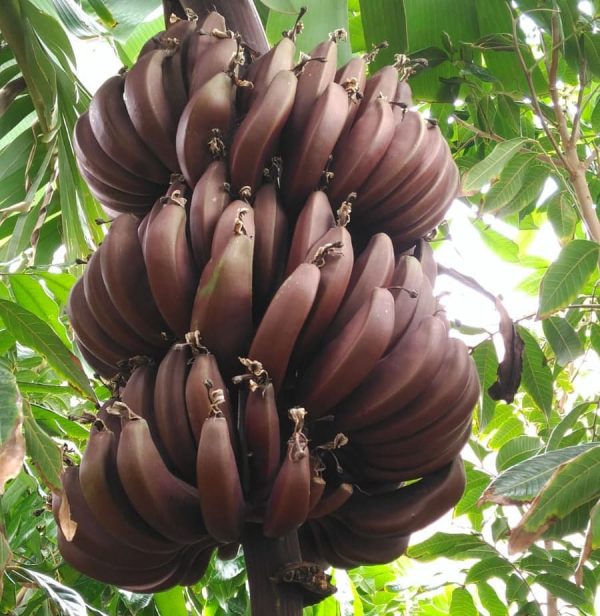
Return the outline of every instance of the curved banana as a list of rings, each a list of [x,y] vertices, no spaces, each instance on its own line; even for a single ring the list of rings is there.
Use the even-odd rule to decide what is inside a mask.
[[[82,278],[84,290],[85,299],[90,310],[99,325],[110,338],[119,341],[119,345],[124,347],[127,351],[129,356],[140,355],[154,356],[161,353],[160,349],[149,344],[133,331],[115,307],[111,300],[103,280],[101,268],[101,256],[102,246],[101,244],[89,260]]]
[[[261,363],[267,371],[272,379],[275,392],[279,391],[285,378],[292,353],[299,335],[312,309],[319,285],[321,273],[317,265],[304,263],[298,266],[279,288],[270,303],[258,327],[248,353],[249,357]]]
[[[325,233],[337,224],[329,201],[326,194],[322,191],[316,191],[311,194],[302,208],[295,224],[286,266],[285,275],[289,276],[306,259],[308,252],[317,240],[326,234]]]
[[[211,260],[205,268],[200,279],[192,311],[190,330],[200,332],[203,343],[216,357],[223,376],[228,379],[235,374],[238,367],[237,357],[246,356],[252,333],[252,275],[254,240],[244,233],[243,223],[241,223],[220,256]]]
[[[337,144],[333,154],[333,161],[332,166],[333,178],[328,188],[328,193],[330,200],[334,205],[339,203],[353,192],[360,194],[360,188],[385,154],[392,140],[395,130],[394,114],[388,101],[384,98],[376,98],[367,108],[362,116],[358,117],[349,131]],[[361,155],[347,156],[346,152],[355,152]]]
[[[340,85],[333,81],[316,101],[306,120],[306,124],[297,141],[287,140],[284,156],[285,165],[282,180],[282,192],[288,205],[295,211],[311,192],[319,188],[324,170],[345,125],[349,108],[348,92]]]
[[[208,166],[196,184],[191,199],[188,220],[191,246],[198,268],[202,269],[210,259],[212,240],[216,224],[222,212],[229,203],[231,199],[230,195],[225,186],[227,171],[225,161],[213,161]]]
[[[145,195],[151,199],[156,198],[163,188],[159,185],[135,175],[108,156],[100,146],[92,130],[88,110],[79,117],[76,123],[73,136],[73,146],[78,163],[96,178],[102,182],[109,185],[118,190],[135,195]]]
[[[88,305],[85,297],[83,279],[80,278],[71,289],[67,304],[67,312],[70,322],[77,337],[90,352],[107,364],[115,368],[118,372],[119,364],[130,357],[130,352],[116,342],[103,330],[95,319]]]
[[[392,415],[405,404],[408,404],[428,388],[433,378],[441,367],[447,343],[447,334],[443,323],[435,317],[425,317],[418,328],[413,331],[410,336],[403,337],[377,365],[360,386],[352,392],[352,396],[342,401],[334,411],[336,429],[345,433],[357,431],[380,422]],[[410,362],[405,361],[407,357],[412,358]]]
[[[255,246],[253,268],[253,297],[255,322],[259,322],[267,306],[280,284],[286,260],[289,245],[287,216],[282,206],[275,186],[271,183],[266,183],[257,191],[253,207],[255,230]]]
[[[222,33],[208,35],[214,37],[218,40],[207,46],[203,54],[192,70],[192,74],[189,86],[189,91],[191,98],[197,92],[208,84],[215,76],[224,74],[231,68],[233,63],[239,50],[239,42],[233,32],[230,31]]]
[[[263,525],[263,532],[266,537],[280,537],[298,528],[306,521],[309,512],[311,479],[310,462],[307,437],[301,432],[304,413],[301,409],[292,409],[291,414],[295,411],[302,411],[301,419],[294,419],[296,425],[293,433],[288,442],[285,456],[274,481],[266,507]]]
[[[408,110],[400,116],[394,114],[395,128],[392,140],[384,156],[368,178],[363,184],[354,205],[354,214],[358,217],[366,216],[372,209],[414,173],[423,158],[431,154],[431,148],[430,144],[433,136],[427,129],[428,124],[417,111]]]
[[[446,353],[441,367],[430,382],[430,386],[410,403],[401,404],[394,415],[383,421],[352,434],[352,442],[359,444],[371,444],[384,443],[416,433],[437,420],[464,394],[469,381],[471,360],[466,346],[462,341],[453,338],[448,341]]]
[[[243,231],[245,235],[254,241],[255,251],[256,251],[254,209],[249,206],[247,202],[240,200],[235,200],[224,208],[218,220],[214,230],[211,246],[211,259],[218,259],[225,249],[231,239],[236,233],[239,226],[243,224]]]
[[[299,338],[294,353],[299,359],[307,355],[314,347],[317,342],[326,332],[327,328],[333,319],[344,297],[351,274],[354,259],[351,236],[345,227],[338,225],[327,232],[312,246],[306,258],[306,262],[314,263],[321,269],[321,275],[313,309]]]
[[[197,451],[196,442],[191,431],[186,404],[185,392],[191,354],[188,344],[174,344],[160,363],[156,376],[154,392],[154,417],[158,439],[165,451],[167,464],[179,476],[191,484],[195,484],[195,463]]]
[[[252,87],[238,88],[238,101],[237,106],[243,114],[257,101],[261,99],[275,76],[282,71],[292,70],[296,53],[295,32],[284,33],[283,38],[267,52],[260,56],[249,65],[243,76],[245,80],[250,82]]]
[[[151,151],[141,139],[128,114],[123,98],[124,80],[123,76],[115,76],[105,81],[96,92],[90,103],[89,112],[90,124],[94,135],[100,146],[109,157],[133,174],[158,184],[168,184],[170,172],[163,164]]]
[[[208,532],[218,541],[224,543],[233,543],[238,541],[242,532],[245,513],[245,503],[235,456],[226,419],[217,410],[215,413],[205,420],[200,437],[197,460],[197,481],[202,513]]]
[[[354,264],[346,293],[333,322],[328,329],[328,339],[333,339],[343,328],[366,301],[375,287],[384,287],[390,286],[395,267],[395,257],[392,243],[389,237],[383,233],[379,233],[372,236]]]
[[[194,294],[198,280],[198,276],[187,238],[186,228],[187,218],[184,200],[173,194],[162,207],[147,228],[144,241],[148,247],[145,254],[145,261],[149,284],[156,305],[171,330],[181,338],[189,331],[189,323]]]
[[[173,54],[173,50],[157,49],[146,54],[135,63],[125,76],[124,91],[123,98],[130,118],[139,136],[153,153],[170,171],[175,172],[179,170],[179,165],[175,148],[175,139],[178,118],[174,114],[169,101],[168,95],[163,86],[163,64],[167,58]]]
[[[315,507],[311,508],[308,518],[313,519],[321,518],[330,515],[344,505],[351,497],[354,491],[352,485],[348,483],[341,483],[328,493],[323,496],[316,505]]]
[[[188,184],[193,188],[213,160],[224,155],[226,146],[229,142],[229,135],[234,116],[234,88],[232,78],[229,74],[222,72],[216,74],[192,95],[179,119],[176,134],[176,149],[178,162]]]
[[[262,180],[263,170],[277,150],[281,134],[292,109],[298,81],[293,71],[280,71],[273,79],[261,98],[255,102],[235,133],[230,151],[229,160],[232,187],[236,193],[244,187],[249,187],[252,192],[256,191]]]
[[[226,33],[226,25],[224,17],[214,10],[207,15],[202,23],[198,23],[195,31],[187,40],[187,44],[185,52],[184,66],[187,84],[191,84],[194,68],[201,63],[204,56],[210,47],[214,45],[220,40],[216,33]]]
[[[113,221],[104,240],[101,255],[102,276],[110,298],[118,311],[133,330],[150,343],[161,348],[166,347],[166,337],[170,331],[157,308],[152,295],[138,233],[139,219],[129,214],[123,214]]]
[[[339,31],[333,33],[328,40],[321,42],[310,52],[309,57],[304,61],[302,69],[298,79],[298,87],[288,123],[285,130],[285,141],[290,142],[296,142],[305,129],[307,121],[316,101],[325,91],[335,77],[337,68],[337,42],[345,33]]]
[[[214,404],[210,394],[211,389],[223,391],[223,397],[219,405],[219,409],[228,422],[232,443],[235,435],[236,418],[231,407],[228,391],[218,366],[215,356],[206,349],[198,346],[192,346],[193,360],[185,385],[185,399],[189,422],[194,438],[198,443],[204,422],[209,416]]]
[[[461,499],[466,483],[466,476],[461,458],[458,456],[447,466],[435,472],[425,476],[419,481],[392,491],[376,494],[366,495],[356,492],[348,502],[334,516],[355,532],[366,537],[385,537],[400,534],[411,534],[427,526],[450,510]]]
[[[86,449],[82,458],[79,473],[82,494],[89,508],[107,531],[133,548],[151,553],[156,552],[170,554],[181,547],[162,536],[149,526],[132,506],[124,490],[118,475],[116,460],[117,443],[114,433],[107,428],[103,421],[97,420],[92,427]]]
[[[374,368],[388,346],[392,333],[394,322],[394,298],[387,289],[373,288],[369,299],[356,313],[339,334],[320,350],[310,362],[306,371],[301,377],[296,389],[299,397],[312,419],[324,416],[338,403],[358,386]]]
[[[247,381],[249,387],[244,408],[244,435],[249,459],[251,488],[250,492],[253,498],[259,501],[265,496],[265,492],[270,487],[279,467],[280,459],[280,425],[273,385],[269,382],[268,376],[264,382]]]
[[[128,497],[133,506],[149,525],[162,535],[175,542],[185,544],[198,542],[206,539],[206,529],[202,522],[198,492],[196,488],[191,486],[171,473],[162,459],[153,441],[146,421],[142,418],[130,413],[123,416],[123,426],[117,451],[117,465],[119,476]]]

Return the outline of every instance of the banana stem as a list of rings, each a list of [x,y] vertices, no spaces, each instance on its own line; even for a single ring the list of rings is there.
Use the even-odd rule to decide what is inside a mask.
[[[201,18],[212,11],[217,11],[224,17],[228,28],[240,34],[245,44],[260,56],[270,49],[264,29],[254,2],[250,0],[163,0],[165,21],[168,25],[169,16],[173,13],[182,18],[186,18],[185,9],[190,9]]]
[[[244,553],[250,593],[252,616],[301,616],[303,609],[303,600],[300,591],[293,585],[275,581],[278,574],[285,566],[302,561],[297,533],[294,532],[276,539],[265,538],[260,525],[248,525],[248,529],[242,542]]]

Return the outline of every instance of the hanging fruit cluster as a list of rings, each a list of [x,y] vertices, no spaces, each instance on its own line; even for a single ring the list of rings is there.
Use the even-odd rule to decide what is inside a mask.
[[[145,45],[135,66],[101,86],[76,128],[74,142],[81,173],[112,219],[108,233],[71,292],[68,310],[80,352],[97,373],[115,382],[115,397],[101,409],[79,468],[70,466],[63,476],[64,493],[53,500],[63,558],[82,572],[108,583],[147,592],[199,580],[216,546],[224,556],[242,542],[249,526],[274,539],[298,531],[303,560],[314,564],[313,573],[330,564],[339,567],[388,562],[405,552],[410,535],[448,511],[459,500],[466,480],[459,452],[469,436],[472,409],[479,395],[479,380],[465,344],[448,336],[448,326],[432,290],[437,270],[429,244],[421,239],[440,222],[459,188],[459,173],[438,127],[411,109],[410,62],[404,57],[367,78],[368,55],[337,69],[338,31],[297,62],[295,43],[300,24],[267,53],[255,59],[215,12],[201,22],[179,20]]]

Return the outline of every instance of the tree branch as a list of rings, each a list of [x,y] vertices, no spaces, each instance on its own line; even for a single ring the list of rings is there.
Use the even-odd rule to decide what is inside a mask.
[[[560,160],[565,167],[567,166],[566,161],[562,153],[560,146],[550,128],[539,104],[537,92],[533,81],[531,71],[527,66],[519,45],[517,26],[517,18],[514,14],[509,3],[508,7],[511,12],[512,20],[513,47],[518,60],[527,83],[533,107],[540,120],[540,122],[545,133]]]

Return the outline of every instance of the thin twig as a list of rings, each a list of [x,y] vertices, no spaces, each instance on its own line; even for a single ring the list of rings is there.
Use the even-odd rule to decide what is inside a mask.
[[[519,45],[517,27],[517,20],[509,3],[507,3],[508,8],[511,13],[512,21],[513,47],[525,78],[527,82],[531,99],[531,103],[535,110],[538,116],[543,129],[546,135],[560,160],[565,168],[568,168],[566,160],[561,150],[560,146],[551,130],[539,104],[537,92],[533,81],[531,71],[527,66]]]

